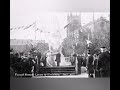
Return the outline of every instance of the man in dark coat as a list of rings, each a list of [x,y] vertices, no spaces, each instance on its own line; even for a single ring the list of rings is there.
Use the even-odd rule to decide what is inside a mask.
[[[77,55],[74,51],[73,56],[72,66],[73,65],[75,65],[76,57],[77,59]]]
[[[60,66],[61,56],[60,52],[59,54],[58,52],[56,55],[56,60],[55,61],[57,62],[57,66]]]
[[[20,73],[22,73],[22,69],[21,58],[17,52],[16,61],[17,71]]]
[[[12,69],[15,62],[14,57],[16,56],[12,53],[10,53],[10,67],[11,65]]]
[[[98,64],[98,70],[100,70],[101,77],[109,77],[110,75],[110,53],[105,49],[107,48],[103,47],[101,49],[101,54],[99,55]]]
[[[77,57],[78,63],[78,74],[81,74],[81,71],[82,61],[83,59],[81,55],[80,57],[79,53]]]
[[[93,77],[94,70],[93,65],[93,60],[94,60],[93,56],[89,53],[88,54],[88,58],[87,65],[89,77]]]
[[[14,67],[15,61],[15,56],[13,52],[10,52],[10,77],[13,76],[15,76],[15,65]]]
[[[100,77],[100,73],[97,69],[98,65],[98,54],[95,54],[94,63],[94,71],[95,77]]]
[[[32,70],[33,64],[34,66],[32,59],[33,61],[33,58],[31,54],[29,53],[28,57],[26,59],[25,65],[26,69],[26,72],[24,73],[31,74],[33,73],[31,72]]]
[[[38,65],[40,65],[41,59],[41,52],[38,52],[37,56],[38,58]]]
[[[22,71],[24,74],[24,76],[26,72],[27,74],[27,68],[28,70],[27,63],[27,58],[28,58],[26,54],[24,54],[21,58]]]
[[[87,59],[86,57],[85,57],[82,62],[82,66],[85,67],[86,67]]]
[[[38,75],[37,74],[37,56],[35,56],[33,60],[34,72],[34,76]]]
[[[18,56],[18,53],[14,54],[14,56],[12,58],[12,67],[15,72],[20,73],[20,60]]]

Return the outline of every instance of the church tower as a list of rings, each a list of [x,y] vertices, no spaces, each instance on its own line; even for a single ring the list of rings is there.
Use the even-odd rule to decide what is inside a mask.
[[[66,25],[67,31],[67,37],[74,37],[75,35],[74,36],[74,31],[78,29],[79,30],[81,30],[81,14],[76,12],[74,12],[70,13],[72,12],[68,13],[67,18],[67,20],[68,24]],[[78,30],[78,32],[79,32],[79,31]]]

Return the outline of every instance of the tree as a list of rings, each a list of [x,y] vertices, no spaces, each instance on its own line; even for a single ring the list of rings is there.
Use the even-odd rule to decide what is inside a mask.
[[[83,38],[79,37],[81,38],[78,38],[77,42],[77,46],[76,43],[75,38],[69,37],[67,37],[63,42],[63,54],[66,56],[68,56],[72,54],[74,50],[76,53],[83,54],[85,52],[86,48],[86,43],[83,39]],[[75,46],[75,48],[72,47]],[[84,35],[82,36],[84,37]]]
[[[49,48],[48,43],[39,42],[39,44],[38,42],[35,48],[36,50],[41,52],[42,54],[46,52],[48,49],[49,51]]]

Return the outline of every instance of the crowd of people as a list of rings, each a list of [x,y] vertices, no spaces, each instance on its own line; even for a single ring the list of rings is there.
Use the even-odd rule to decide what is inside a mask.
[[[75,65],[77,61],[78,73],[79,74],[81,74],[81,67],[83,66],[87,68],[87,72],[90,78],[91,77],[110,77],[110,51],[108,51],[105,47],[101,47],[100,50],[100,52],[99,53],[95,53],[93,56],[90,52],[90,49],[88,52],[87,56],[80,55],[76,53],[73,53],[72,58],[73,56],[72,65]]]
[[[47,53],[41,54],[41,52],[37,51],[39,52],[31,52],[33,53],[29,52],[28,54],[22,53],[15,53],[11,51],[10,54],[10,74],[11,76],[15,76],[15,73],[20,74],[24,73],[22,74],[26,75],[24,74],[32,74],[33,72],[34,76],[38,74],[40,71],[40,69],[38,68],[43,67],[48,67],[59,66],[60,64],[60,53],[53,54],[56,55],[56,59],[54,60],[52,52],[48,51]],[[54,62],[52,61],[56,61],[56,63]]]
[[[11,76],[14,76],[15,73],[19,74],[25,73],[23,74],[27,73],[28,74],[32,74],[32,70],[34,72],[34,76],[35,75],[37,71],[37,67],[39,67],[36,65],[43,66],[41,65],[40,64],[41,61],[39,61],[44,59],[41,59],[41,55],[40,52],[37,56],[37,59],[36,57],[36,56],[35,56],[30,53],[26,54],[24,53],[20,54],[22,53],[15,53],[11,52],[10,55],[10,71],[11,69],[14,73],[11,73]],[[41,62],[45,63],[44,62],[44,61]]]
[[[90,52],[90,50],[87,55],[87,56],[82,55],[75,53],[72,54],[69,58],[70,58],[71,66],[73,66],[78,67],[78,71],[77,74],[81,74],[81,67],[85,67],[87,68],[87,72],[90,78],[91,77],[110,77],[110,52],[104,47],[102,47],[100,48],[101,52],[99,53],[95,53],[93,56]],[[30,51],[28,54],[22,53],[15,53],[11,51],[10,54],[10,76],[15,76],[15,73],[22,74],[23,72],[23,74],[27,73],[28,74],[32,74],[33,72],[34,76],[38,74],[39,72],[39,68],[42,67],[48,67],[53,64],[52,61],[51,57],[50,59],[50,54],[51,52],[45,54],[41,54],[41,52],[34,53],[30,53]],[[61,56],[59,52],[56,55],[55,53],[56,57],[56,60],[55,58],[56,64],[57,68],[58,67],[60,66],[61,58],[60,58]],[[55,65],[54,63],[53,67]]]

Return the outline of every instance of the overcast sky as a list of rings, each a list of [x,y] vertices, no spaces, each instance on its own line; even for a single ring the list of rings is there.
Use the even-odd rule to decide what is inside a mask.
[[[49,2],[52,0],[47,0],[47,3],[46,0],[10,0],[10,28],[15,28],[17,27],[26,26],[31,24],[35,21],[37,21],[37,27],[47,32],[47,31],[51,32],[51,34],[45,33],[41,33],[38,31],[37,30],[36,39],[43,39],[47,41],[48,43],[49,39],[52,43],[56,42],[57,44],[58,39],[62,38],[61,40],[66,37],[66,32],[64,28],[64,27],[67,23],[67,12],[54,12],[45,10],[46,7],[50,8],[54,8],[52,6],[54,5],[54,7],[60,4],[54,0],[53,1],[55,2]],[[21,29],[11,30],[10,33],[10,38],[13,39],[35,39],[35,35],[34,28],[32,27],[30,28],[25,30]],[[82,25],[86,24],[93,20],[93,12],[81,12],[81,21]],[[95,20],[101,16],[103,16],[107,19],[109,19],[109,12],[94,12],[94,18]],[[58,31],[59,31],[59,33],[55,33]],[[55,4],[53,3],[57,3],[58,4]]]

